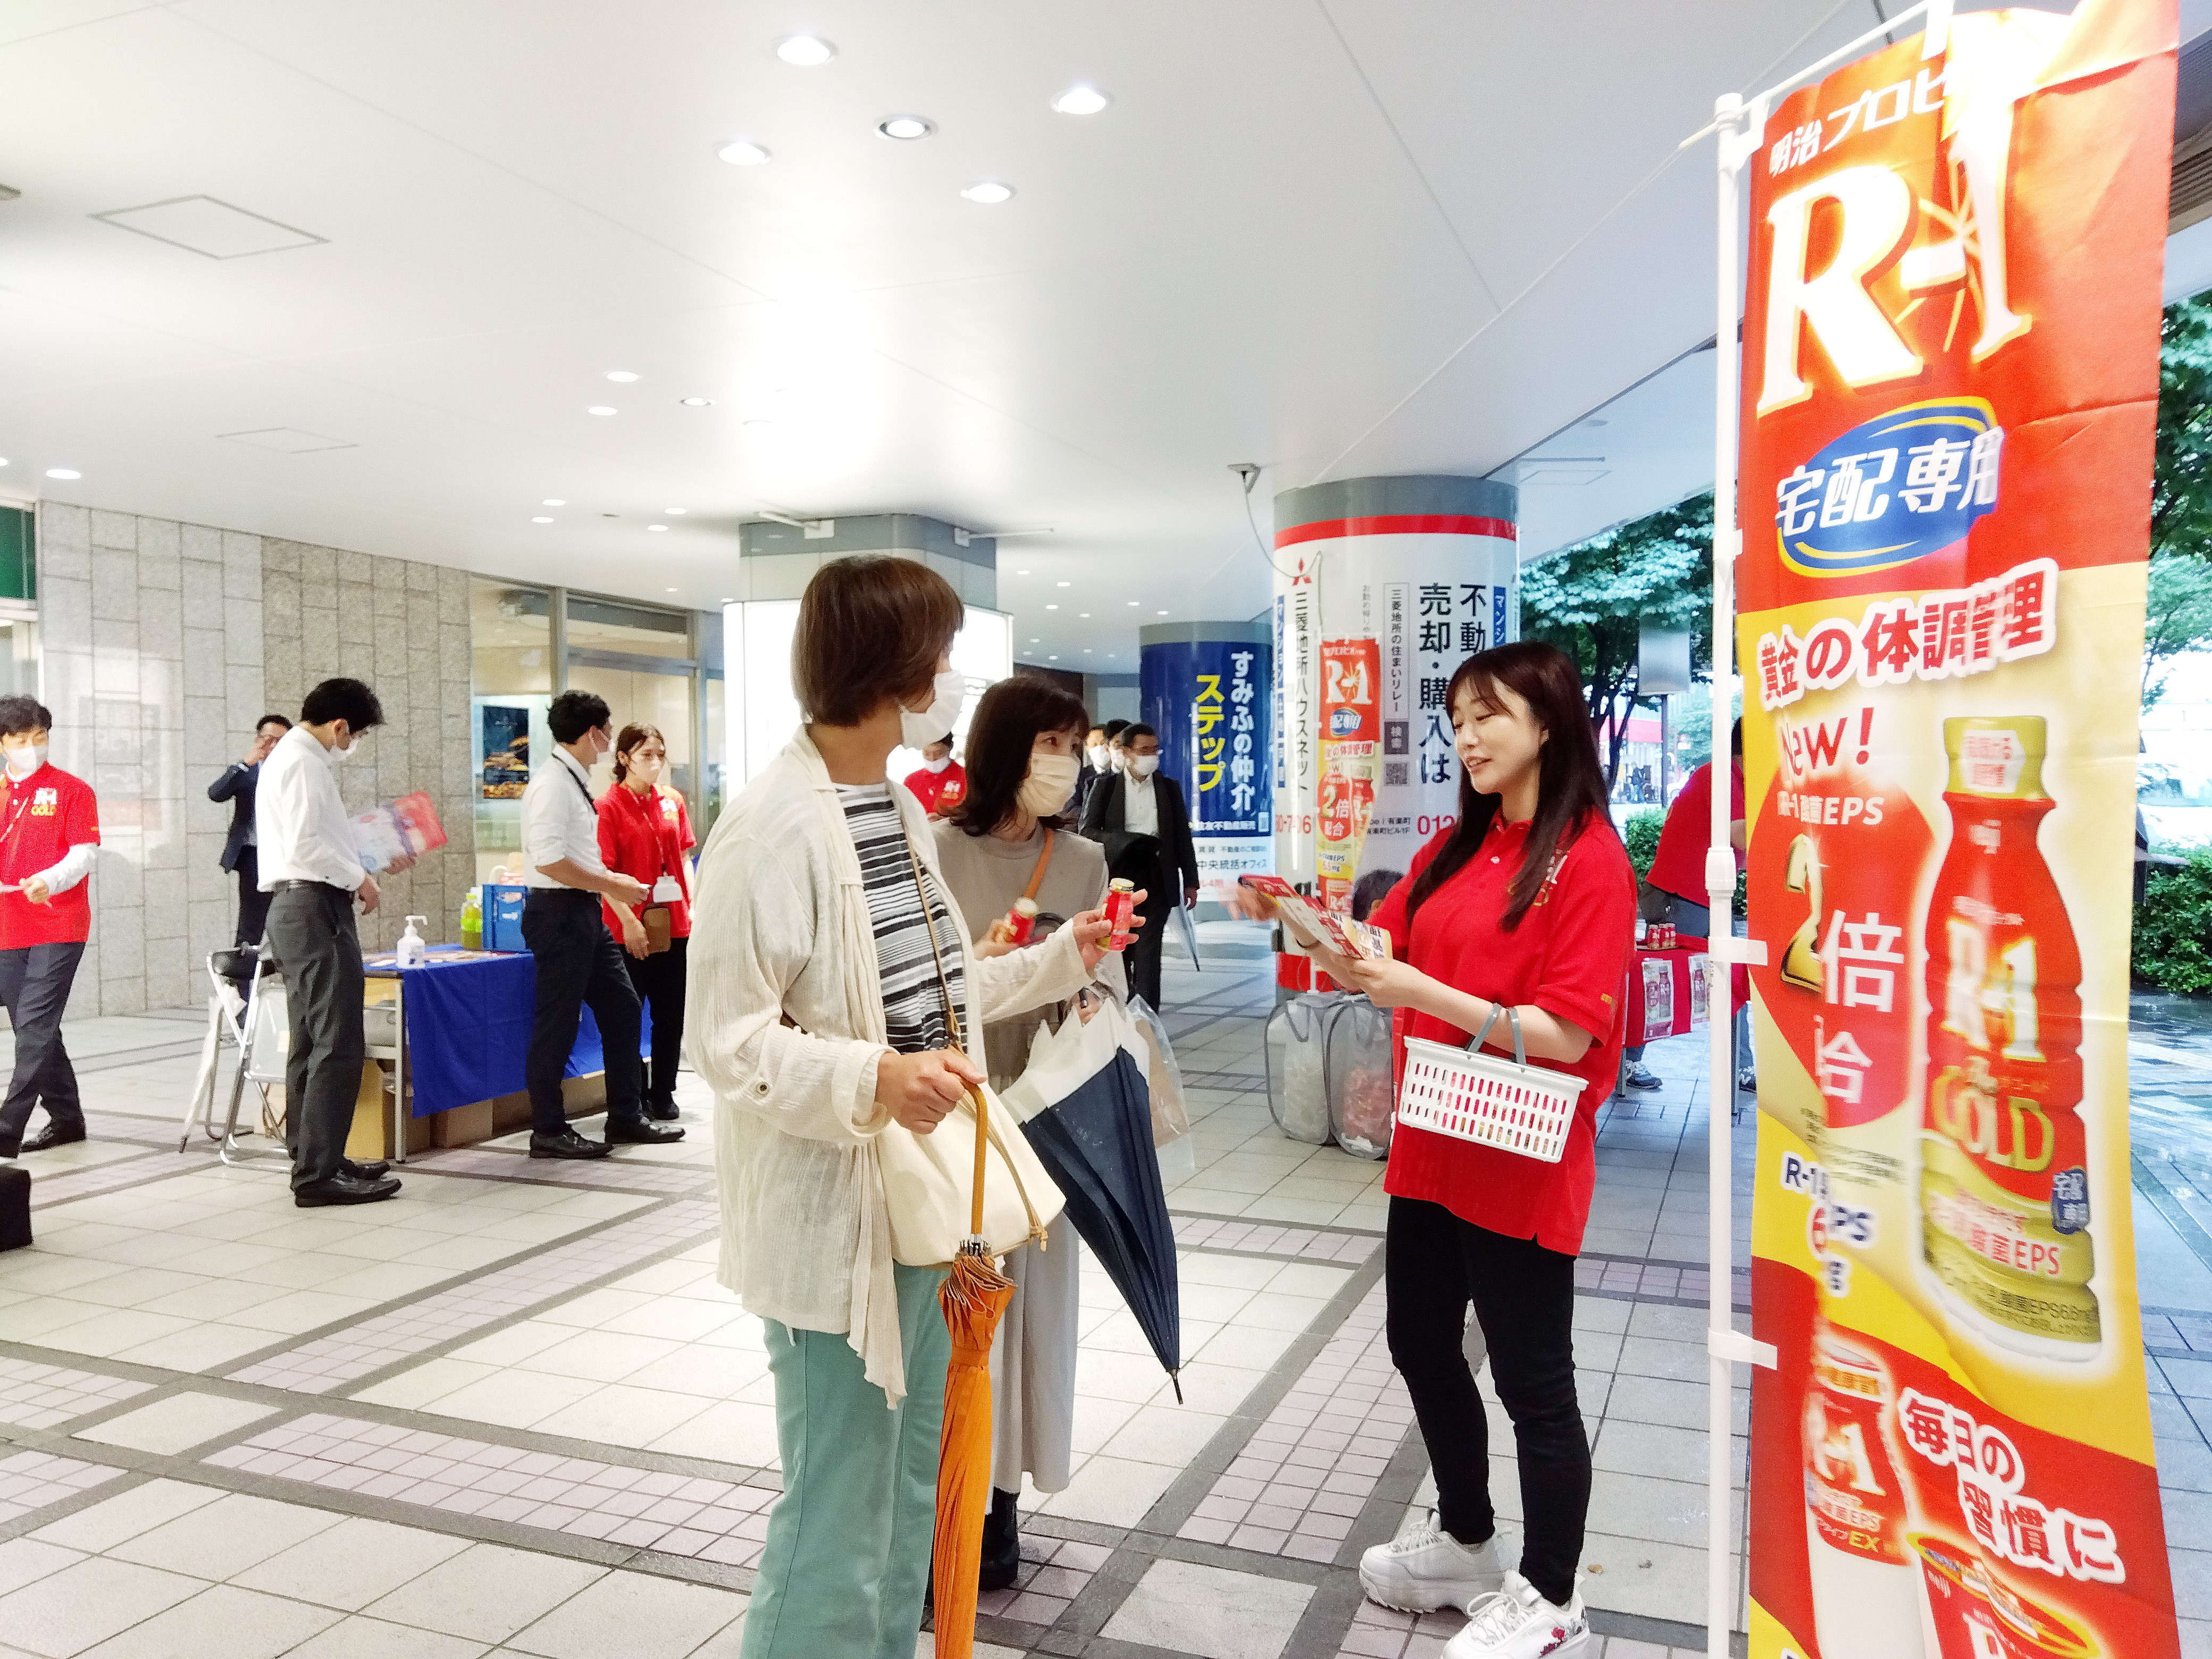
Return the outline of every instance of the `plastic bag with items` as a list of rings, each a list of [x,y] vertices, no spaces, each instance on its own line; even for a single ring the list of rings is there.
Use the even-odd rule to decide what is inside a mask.
[[[1265,1046],[1269,1110],[1279,1129],[1290,1139],[1314,1145],[1328,1145],[1332,1133],[1325,1060],[1328,1028],[1341,1009],[1352,1000],[1346,993],[1333,992],[1299,992],[1278,1005],[1267,1023]]]
[[[1164,1021],[1141,996],[1132,996],[1126,1007],[1150,1056],[1146,1072],[1150,1090],[1154,1140],[1164,1181],[1172,1184],[1195,1173],[1194,1149],[1189,1139],[1190,1126],[1180,1069]]]
[[[1379,1160],[1388,1155],[1395,1115],[1390,1013],[1357,994],[1335,1011],[1328,1025],[1324,1054],[1324,1072],[1331,1128],[1341,1149],[1357,1157]]]

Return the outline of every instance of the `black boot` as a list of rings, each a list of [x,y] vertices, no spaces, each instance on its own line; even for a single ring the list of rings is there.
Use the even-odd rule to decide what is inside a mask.
[[[1019,1538],[1018,1522],[1018,1493],[994,1488],[990,1509],[983,1524],[978,1589],[986,1592],[1008,1589],[1014,1585],[1020,1565]]]

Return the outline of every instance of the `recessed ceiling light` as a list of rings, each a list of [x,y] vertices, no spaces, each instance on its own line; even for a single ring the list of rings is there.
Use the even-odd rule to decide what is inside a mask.
[[[600,405],[593,405],[587,408],[587,413],[596,416],[613,416],[619,411],[612,406]]]
[[[726,142],[717,151],[720,159],[732,166],[752,167],[765,164],[771,159],[771,152],[763,146],[748,139],[738,138]]]
[[[74,481],[82,477],[81,472],[73,469],[63,467],[53,467],[46,470],[46,476],[49,478],[64,481]]]
[[[1133,608],[1139,606],[1140,601],[1130,601],[1127,604]]]
[[[665,591],[670,593],[674,593],[678,592],[678,588],[674,586],[668,586]]]
[[[697,408],[710,407],[713,400],[703,397],[685,397],[678,401],[684,406]]]
[[[1110,101],[1108,96],[1091,85],[1079,83],[1067,88],[1052,100],[1051,107],[1058,112],[1072,115],[1091,115],[1103,111]]]
[[[964,188],[959,193],[965,200],[981,204],[998,204],[1011,199],[1015,193],[1012,187],[998,181],[981,181]]]
[[[721,603],[726,604],[736,603],[732,596],[723,596]]]
[[[1056,653],[1048,656],[1048,660],[1059,660]]]
[[[808,34],[794,34],[780,40],[775,48],[777,57],[786,64],[799,67],[817,67],[827,63],[836,56],[836,49],[833,44],[820,37]]]
[[[1056,586],[1061,588],[1068,588],[1073,585],[1071,580],[1062,580],[1056,582]]]
[[[878,124],[877,130],[880,136],[894,140],[914,141],[928,137],[937,131],[936,124],[925,117],[910,114],[900,114],[887,118]]]
[[[1168,610],[1163,609],[1158,611],[1157,614],[1163,616],[1166,616],[1170,613]]]
[[[607,371],[605,378],[611,381],[620,383],[629,383],[636,381],[640,377],[635,372],[623,370]]]
[[[1021,569],[1014,573],[1019,575],[1026,576],[1031,574],[1030,570],[1026,569]]]
[[[1081,618],[1087,619],[1091,616],[1091,612],[1078,613]]]
[[[658,532],[668,531],[669,526],[657,523],[647,526],[648,531]]]
[[[0,466],[6,466],[9,463],[5,457],[0,457]]]
[[[541,501],[542,506],[555,507],[563,507],[567,504],[564,499],[559,498],[547,498]]]
[[[1033,637],[1027,641],[1032,644],[1041,642],[1038,638]]]
[[[534,524],[544,525],[556,522],[551,516],[534,516],[531,521]]]
[[[1056,611],[1059,607],[1055,603],[1048,603],[1045,607],[1048,611]]]
[[[679,516],[685,514],[688,509],[679,506],[664,507],[664,514],[668,515]]]

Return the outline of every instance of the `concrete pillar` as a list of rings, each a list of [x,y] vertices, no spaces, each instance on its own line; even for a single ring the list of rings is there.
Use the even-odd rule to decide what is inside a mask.
[[[1288,490],[1275,497],[1276,869],[1288,878],[1311,882],[1333,908],[1348,911],[1358,878],[1378,872],[1405,872],[1419,847],[1456,818],[1460,776],[1443,689],[1466,655],[1518,637],[1516,487],[1472,477],[1431,475],[1344,480]]]
[[[1179,781],[1189,807],[1201,884],[1207,888],[1273,867],[1273,774],[1270,727],[1273,684],[1270,644],[1266,629],[1245,621],[1199,621],[1141,627],[1138,718],[1158,729],[1164,774]]]

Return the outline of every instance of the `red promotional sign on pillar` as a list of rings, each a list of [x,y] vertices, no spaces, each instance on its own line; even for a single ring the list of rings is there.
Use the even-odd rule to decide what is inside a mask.
[[[1844,67],[1772,109],[1749,166],[1752,251],[1743,337],[1739,583],[1752,928],[1767,957],[1753,975],[1760,1109],[1753,1222],[1753,1329],[1780,1357],[1753,1382],[1751,1652],[1761,1659],[2129,1659],[2178,1653],[2136,1299],[2125,1074],[2130,824],[2176,40],[2173,0],[2083,0],[2071,16],[2020,9],[1968,15]]]

